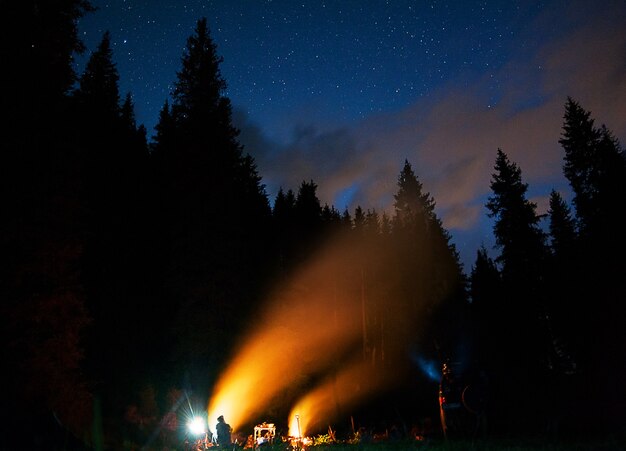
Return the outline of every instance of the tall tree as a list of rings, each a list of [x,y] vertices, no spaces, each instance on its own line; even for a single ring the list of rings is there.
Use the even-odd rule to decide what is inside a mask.
[[[622,231],[626,228],[626,216],[622,210],[626,200],[626,158],[619,142],[605,126],[596,127],[590,112],[583,109],[577,101],[569,97],[566,101],[562,136],[559,142],[565,150],[563,171],[571,186],[574,193],[573,203],[576,211],[579,235],[576,254],[572,260],[575,264],[576,296],[585,307],[583,312],[573,316],[572,330],[578,329],[575,335],[583,373],[587,379],[587,385],[598,387],[589,399],[591,410],[597,410],[603,399],[625,399],[626,391],[617,380],[626,369],[626,363],[613,357],[626,353],[626,336],[621,320],[626,313],[623,297],[626,292],[626,282],[623,276],[626,271],[626,263],[622,257],[626,251],[626,240]],[[625,413],[617,401],[601,409],[607,414],[599,420],[602,426],[613,424],[615,417]]]
[[[553,190],[550,196],[548,215],[552,251],[548,267],[549,271],[546,279],[548,287],[548,312],[552,330],[555,334],[560,336],[565,335],[570,342],[574,339],[581,324],[581,315],[580,306],[584,303],[580,296],[581,290],[580,281],[584,279],[584,275],[579,266],[578,239],[575,222],[569,207],[559,193]]]
[[[120,113],[119,76],[116,65],[113,61],[113,56],[110,33],[106,30],[100,43],[87,62],[85,70],[80,78],[76,98],[87,107],[87,113],[94,116],[87,118],[91,121],[98,122],[105,120],[111,121],[117,119]]]
[[[398,178],[398,190],[394,197],[394,206],[396,227],[407,227],[425,224],[434,217],[434,210],[435,204],[433,199],[428,192],[423,192],[423,185],[416,176],[408,160],[405,160],[403,168]]]
[[[78,194],[82,190],[73,145],[73,124],[67,110],[67,93],[75,79],[72,63],[73,54],[83,49],[76,32],[78,20],[92,8],[89,2],[68,0],[57,2],[14,2],[3,5],[4,14],[15,22],[1,31],[0,45],[7,87],[2,103],[9,113],[2,124],[3,155],[0,165],[0,195],[4,219],[0,228],[0,294],[0,328],[2,332],[2,359],[9,371],[4,373],[5,403],[13,407],[2,414],[0,419],[6,430],[13,431],[4,437],[3,446],[9,449],[65,446],[72,446],[72,436],[88,438],[92,416],[92,396],[82,370],[84,351],[84,330],[90,319],[85,307],[83,274],[80,270],[84,244],[83,218],[85,213]],[[29,430],[24,418],[29,418],[38,424],[37,430]],[[16,28],[25,32],[16,36]]]
[[[294,212],[296,216],[296,222],[300,235],[304,242],[318,238],[321,231],[321,217],[322,209],[320,200],[317,195],[317,184],[312,180],[308,181],[303,181],[299,187],[295,202],[295,206]]]
[[[505,336],[504,331],[508,325],[501,320],[505,317],[506,307],[503,297],[501,276],[496,264],[488,254],[487,250],[483,245],[478,249],[475,262],[471,269],[470,284],[471,311],[474,329],[472,334],[475,338],[477,349],[476,360],[482,370],[490,375],[497,374],[502,355],[508,351],[507,347],[501,342],[500,337]],[[498,414],[491,410],[490,414]]]
[[[363,235],[366,222],[366,215],[361,206],[357,205],[354,212],[353,224],[354,230]]]
[[[120,411],[125,405],[116,405],[132,390],[126,381],[135,379],[151,364],[154,342],[149,343],[146,336],[147,324],[158,324],[154,319],[155,308],[149,308],[150,292],[147,270],[153,268],[150,258],[150,246],[146,232],[151,226],[147,212],[146,195],[148,153],[144,127],[136,124],[132,97],[129,92],[120,106],[119,77],[111,45],[111,35],[106,31],[95,51],[91,54],[72,97],[76,127],[78,156],[84,188],[81,192],[81,200],[86,210],[85,220],[86,236],[82,266],[84,271],[87,306],[93,319],[88,336],[89,347],[86,356],[86,373],[99,382],[92,387],[100,398],[105,411]],[[113,429],[120,430],[120,422]]]
[[[473,305],[487,306],[497,302],[498,296],[498,290],[500,283],[500,274],[494,261],[488,256],[487,249],[482,245],[477,252],[476,259],[471,271],[470,290],[471,299]]]
[[[569,206],[557,191],[551,190],[548,213],[549,219],[549,232],[551,240],[551,251],[546,278],[547,293],[546,318],[548,323],[551,342],[551,351],[548,356],[548,365],[554,384],[551,390],[553,395],[562,395],[554,410],[562,415],[567,404],[563,402],[569,395],[564,392],[564,387],[571,387],[571,380],[578,371],[578,354],[582,343],[580,339],[585,313],[583,306],[585,300],[581,295],[580,281],[585,279],[579,264],[578,239],[575,220],[572,216]]]
[[[500,395],[507,397],[511,388],[503,384],[514,384],[518,393],[523,393],[524,400],[517,413],[526,416],[536,407],[532,403],[538,403],[544,368],[543,364],[547,347],[546,326],[543,320],[545,316],[545,288],[542,282],[545,276],[545,262],[547,254],[544,234],[539,226],[540,217],[536,214],[536,204],[526,199],[528,185],[523,182],[521,170],[502,150],[498,148],[491,184],[492,193],[487,202],[490,217],[494,218],[494,233],[500,254],[496,260],[501,266],[503,289],[502,301],[507,306],[498,310],[504,315],[500,319],[506,326],[502,336],[493,338],[501,341],[507,349],[502,358],[502,367],[498,374]],[[505,382],[506,372],[514,374]],[[514,414],[514,410],[507,413]]]
[[[456,250],[435,211],[435,203],[430,193],[424,191],[422,184],[414,172],[410,163],[406,160],[398,178],[398,192],[394,195],[393,242],[401,273],[400,296],[406,300],[407,320],[418,317],[432,319],[423,336],[418,339],[426,343],[425,347],[432,348],[434,342],[438,342],[442,353],[450,357],[460,337],[453,333],[442,333],[444,323],[458,325],[456,312],[465,301],[465,280]],[[455,329],[451,326],[447,330]]]
[[[521,169],[500,149],[498,149],[494,172],[490,186],[493,194],[489,198],[487,204],[490,217],[494,218],[494,233],[496,240],[496,246],[502,251],[496,261],[502,265],[502,273],[505,283],[514,291],[521,288],[524,293],[529,287],[536,295],[538,290],[537,281],[542,260],[545,256],[545,237],[539,225],[540,219],[536,212],[536,204],[528,200],[526,196],[528,185],[522,181]]]
[[[626,200],[626,161],[619,142],[605,126],[596,129],[590,112],[585,110],[573,98],[568,98],[566,102],[562,137],[559,141],[565,151],[563,171],[574,192],[574,203],[582,235],[600,236],[608,232],[614,238],[616,234],[609,231],[621,230],[625,220],[618,206]]]
[[[429,289],[435,297],[443,298],[448,290],[452,293],[460,294],[455,290],[465,291],[465,284],[459,260],[458,254],[449,234],[436,214],[434,198],[427,192],[423,191],[423,186],[414,172],[410,163],[406,159],[403,168],[398,178],[398,190],[394,197],[394,210],[393,225],[395,235],[401,239],[406,239],[411,252],[415,252],[414,258],[419,259],[417,255],[424,254],[428,262],[428,271],[432,272],[435,277],[429,278]],[[444,285],[438,285],[445,281]]]
[[[21,120],[26,117],[37,120],[50,120],[48,109],[53,108],[58,115],[65,96],[75,82],[75,74],[73,66],[74,54],[84,52],[84,44],[77,35],[78,22],[85,14],[95,10],[88,0],[67,0],[51,2],[37,0],[32,2],[2,2],[7,16],[12,18],[12,26],[4,28],[0,33],[0,47],[3,61],[15,63],[5,73],[5,82],[12,88],[7,90],[3,99],[8,110],[12,112],[4,121]],[[24,30],[24,35],[15,35],[14,30]],[[30,100],[25,102],[25,96]]]
[[[548,215],[549,217],[549,232],[551,240],[551,246],[553,254],[562,258],[566,258],[572,254],[576,238],[576,226],[569,207],[558,191],[552,190],[550,195]]]
[[[256,297],[261,296],[260,287],[264,264],[270,215],[269,203],[252,157],[243,154],[243,148],[237,139],[238,131],[232,124],[230,100],[225,96],[226,84],[219,67],[222,60],[210,35],[206,19],[201,19],[187,42],[174,86],[171,107],[167,102],[161,113],[153,155],[157,173],[165,191],[161,227],[167,265],[163,294],[165,304],[177,312],[174,331],[181,338],[178,352],[182,362],[189,365],[203,355],[206,362],[215,362],[211,370],[217,371],[217,363],[226,357],[217,342],[219,337],[235,333]],[[207,377],[203,376],[202,384],[207,384]]]

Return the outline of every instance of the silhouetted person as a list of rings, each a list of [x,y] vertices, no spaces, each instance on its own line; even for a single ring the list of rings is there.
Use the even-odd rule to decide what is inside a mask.
[[[220,415],[217,420],[218,420],[216,427],[217,443],[219,447],[231,447],[231,429],[230,425],[225,422],[223,415]]]

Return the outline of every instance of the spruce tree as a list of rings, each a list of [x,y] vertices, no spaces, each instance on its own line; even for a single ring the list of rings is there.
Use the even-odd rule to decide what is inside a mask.
[[[508,325],[501,320],[505,316],[506,307],[502,297],[502,287],[500,273],[494,261],[489,256],[486,248],[482,245],[477,252],[476,259],[471,271],[470,280],[470,291],[472,319],[474,324],[474,336],[476,340],[477,352],[476,358],[481,368],[489,375],[497,374],[502,355],[509,351],[500,339],[504,334],[504,330]],[[490,414],[497,414],[493,410]]]
[[[590,112],[585,110],[572,97],[566,101],[562,136],[559,141],[565,151],[563,171],[574,192],[574,202],[581,232],[584,235],[593,235],[597,238],[602,234],[611,232],[611,239],[617,238],[611,231],[624,225],[624,216],[616,206],[622,204],[626,199],[626,181],[626,161],[619,142],[605,126],[596,128]]]
[[[365,217],[365,221],[364,228],[365,226],[366,237],[373,239],[377,238],[381,231],[381,221],[380,216],[375,209],[368,209]]]
[[[340,212],[332,205],[328,206],[327,202],[322,209],[321,215],[321,219],[323,228],[323,232],[322,232],[324,236],[333,236],[338,233],[343,229],[342,225],[341,216]]]
[[[127,94],[120,106],[119,77],[111,45],[111,34],[106,32],[97,48],[91,55],[73,94],[74,116],[77,123],[77,141],[80,149],[79,158],[84,186],[81,195],[86,208],[86,237],[83,262],[89,311],[93,319],[89,334],[89,350],[86,361],[86,372],[100,381],[95,389],[105,410],[112,411],[126,407],[112,404],[128,396],[131,388],[122,382],[139,377],[152,363],[154,342],[147,337],[148,324],[159,324],[155,319],[150,286],[153,277],[149,238],[147,234],[153,218],[147,213],[148,152],[144,126],[137,127],[131,93]],[[111,396],[115,391],[120,397]]]
[[[97,49],[93,52],[88,61],[84,72],[80,78],[76,96],[86,109],[84,112],[89,115],[88,121],[98,123],[102,121],[110,122],[117,118],[120,112],[119,76],[116,65],[113,61],[113,54],[111,46],[111,34],[106,31]]]
[[[565,336],[568,341],[576,341],[577,330],[581,327],[582,312],[580,307],[584,300],[580,295],[582,291],[580,283],[584,278],[584,274],[581,270],[579,262],[580,254],[578,247],[579,242],[576,229],[575,220],[572,216],[569,207],[559,193],[552,190],[550,197],[548,214],[549,218],[549,233],[551,241],[551,255],[549,260],[547,278],[546,276],[548,306],[547,310],[552,331],[555,336]]]
[[[488,255],[487,251],[483,245],[478,249],[475,262],[472,268],[470,279],[470,293],[472,305],[478,309],[483,310],[488,310],[499,301],[500,274],[494,261]]]
[[[540,218],[536,212],[536,204],[528,200],[526,196],[528,185],[522,181],[521,170],[515,163],[511,162],[502,150],[498,149],[494,172],[490,186],[493,194],[489,198],[486,206],[490,212],[489,216],[495,220],[493,228],[496,241],[496,247],[501,251],[500,255],[496,260],[501,265],[504,282],[508,285],[512,293],[519,289],[526,294],[530,294],[526,289],[530,288],[537,296],[537,283],[539,275],[538,271],[545,256],[545,237],[539,226]]]
[[[401,272],[398,295],[405,301],[407,327],[412,321],[420,317],[428,326],[422,336],[414,335],[413,344],[420,343],[432,352],[434,343],[439,343],[441,354],[453,358],[454,349],[460,336],[456,335],[459,317],[457,313],[465,302],[465,278],[455,249],[447,232],[435,212],[435,203],[430,193],[424,191],[422,184],[406,159],[398,180],[398,189],[395,195],[392,240],[397,266]]]
[[[346,208],[342,214],[341,217],[342,225],[347,229],[351,229],[353,226],[353,220],[348,209]]]
[[[499,341],[505,348],[501,360],[502,365],[497,375],[499,395],[507,399],[506,404],[513,401],[509,398],[515,390],[525,401],[519,405],[519,409],[506,412],[515,416],[522,415],[525,422],[540,418],[530,415],[535,403],[541,402],[540,396],[544,389],[545,357],[548,347],[547,326],[545,322],[545,287],[543,283],[547,253],[544,234],[539,226],[540,217],[536,214],[536,205],[526,198],[528,185],[523,182],[521,170],[502,150],[498,148],[491,184],[492,193],[487,202],[490,217],[494,218],[494,231],[496,246],[500,253],[496,260],[501,267],[503,288],[501,301],[506,306],[498,309],[502,316],[499,320],[505,325],[501,330],[502,336],[492,338]],[[513,375],[505,381],[507,372]]]
[[[3,14],[11,19],[11,26],[3,27],[0,45],[7,88],[2,104],[10,113],[4,118],[2,128],[3,154],[0,166],[0,200],[3,206],[3,220],[0,229],[0,297],[2,301],[0,311],[4,365],[11,370],[4,373],[5,404],[12,407],[3,411],[0,420],[8,433],[3,439],[3,447],[10,449],[50,447],[80,447],[82,440],[89,440],[93,408],[91,388],[83,370],[85,351],[84,333],[89,323],[89,315],[85,307],[84,279],[81,269],[85,237],[84,218],[86,213],[79,194],[83,188],[74,145],[74,122],[69,114],[67,93],[76,78],[71,61],[75,53],[82,50],[82,43],[76,33],[78,20],[93,8],[88,2],[67,0],[59,2],[3,2]],[[38,425],[34,430],[23,421],[26,417]]]
[[[361,206],[357,205],[354,212],[353,219],[353,227],[358,234],[363,235],[366,222],[366,215]]]
[[[426,225],[427,221],[433,218],[434,214],[434,201],[428,192],[423,192],[423,186],[416,176],[408,160],[405,160],[403,168],[398,178],[398,190],[394,197],[394,206],[396,227],[408,227],[420,225]]]
[[[300,226],[304,228],[315,228],[318,224],[320,220],[321,210],[321,203],[317,195],[317,185],[312,179],[309,182],[303,181],[299,187],[295,202],[295,211]]]
[[[572,256],[573,249],[576,239],[576,226],[569,207],[558,191],[552,190],[550,194],[548,215],[549,217],[549,233],[551,240],[551,245],[552,253],[562,261]]]
[[[321,217],[323,222],[327,225],[331,226],[332,230],[332,226],[336,225],[341,222],[341,216],[339,212],[333,205],[329,205],[326,203],[322,209]]]
[[[551,241],[551,253],[546,280],[547,292],[547,319],[549,323],[552,346],[552,351],[549,361],[549,366],[553,373],[553,378],[560,381],[566,376],[572,376],[577,370],[577,364],[569,350],[565,353],[566,348],[572,349],[577,353],[582,344],[579,339],[585,313],[582,307],[584,303],[580,282],[584,278],[578,263],[579,254],[578,239],[575,223],[568,205],[557,191],[551,190],[548,213],[549,219],[549,230]]]
[[[222,58],[217,55],[217,48],[210,35],[206,19],[199,19],[193,35],[188,38],[174,86],[171,105],[166,103],[161,113],[153,153],[156,173],[164,189],[161,222],[163,254],[165,259],[163,296],[165,304],[175,312],[173,332],[181,338],[175,351],[186,365],[194,361],[214,362],[211,370],[216,371],[218,363],[226,357],[225,350],[215,344],[219,337],[232,337],[260,295],[261,282],[265,269],[273,265],[264,265],[269,240],[265,237],[269,233],[270,207],[252,157],[243,154],[243,148],[237,139],[238,131],[232,124],[230,100],[225,96],[226,85],[219,68]],[[224,343],[226,349],[230,343],[227,338]]]
[[[586,379],[586,384],[598,388],[587,401],[591,410],[602,410],[608,413],[596,419],[604,427],[615,422],[615,415],[607,412],[618,409],[617,403],[609,402],[608,408],[599,408],[604,399],[617,399],[626,397],[626,391],[618,381],[619,377],[626,369],[626,362],[614,357],[626,353],[626,336],[622,320],[626,314],[626,309],[623,299],[626,292],[626,264],[623,256],[626,251],[626,241],[623,232],[626,227],[626,215],[623,210],[626,199],[626,160],[620,143],[606,126],[596,127],[590,112],[586,110],[576,101],[569,97],[566,101],[562,136],[559,142],[565,151],[563,171],[571,186],[574,193],[573,203],[575,207],[579,235],[575,255],[572,260],[576,269],[575,276],[576,298],[581,306],[577,314],[572,316],[571,330],[577,332],[572,335],[578,345],[574,351],[580,353],[581,372]]]

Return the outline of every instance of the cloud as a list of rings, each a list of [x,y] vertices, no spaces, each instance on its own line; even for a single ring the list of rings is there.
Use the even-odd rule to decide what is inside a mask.
[[[288,144],[271,143],[259,130],[251,134],[252,124],[244,122],[241,141],[256,151],[262,147],[267,150],[254,154],[271,196],[279,186],[296,190],[302,181],[312,179],[319,185],[318,194],[321,200],[339,208],[360,206],[391,211],[397,177],[406,158],[410,161],[424,186],[435,198],[438,212],[448,230],[466,232],[479,224],[485,198],[490,194],[489,184],[498,147],[520,166],[525,183],[547,189],[545,193],[532,193],[535,198],[546,197],[552,187],[560,191],[567,190],[567,183],[562,174],[562,150],[559,145],[564,105],[567,95],[577,99],[585,109],[590,110],[597,123],[604,123],[620,138],[626,136],[626,46],[626,14],[622,2],[609,2],[600,9],[581,3],[565,10],[545,9],[517,40],[528,44],[512,51],[510,60],[497,71],[481,77],[462,75],[428,97],[420,99],[403,110],[370,117],[358,123],[333,129],[310,126],[297,128]],[[342,193],[352,186],[351,205],[342,205]],[[550,37],[544,41],[535,38],[547,33]],[[494,79],[500,81],[494,97]]]

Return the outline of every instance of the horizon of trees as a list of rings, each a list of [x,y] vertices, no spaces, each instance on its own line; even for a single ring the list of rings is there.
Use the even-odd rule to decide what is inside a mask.
[[[148,142],[145,127],[136,124],[131,93],[122,97],[108,31],[79,77],[72,72],[72,55],[84,49],[76,35],[76,20],[93,9],[87,1],[69,0],[22,13],[40,27],[30,39],[4,51],[15,70],[5,104],[12,113],[5,122],[2,200],[6,215],[2,231],[3,352],[10,404],[40,420],[41,428],[33,433],[12,410],[1,417],[22,444],[68,443],[118,447],[124,442],[153,446],[173,446],[181,439],[176,416],[169,411],[189,392],[205,397],[266,294],[285,283],[333,237],[342,234],[351,245],[335,275],[364,332],[356,351],[382,371],[402,367],[407,376],[391,403],[408,415],[431,415],[436,391],[406,357],[417,353],[434,361],[460,360],[489,374],[489,427],[493,434],[514,434],[521,429],[555,435],[585,425],[598,432],[609,430],[625,412],[626,337],[621,322],[624,316],[626,162],[620,143],[604,125],[596,127],[590,113],[568,97],[560,143],[564,150],[563,172],[574,192],[572,210],[558,193],[551,192],[548,230],[541,229],[535,203],[528,201],[521,169],[498,148],[487,207],[494,222],[497,258],[480,248],[470,274],[465,274],[449,235],[435,212],[435,203],[407,160],[399,173],[392,216],[357,206],[353,213],[320,203],[315,181],[303,181],[297,190],[281,188],[271,205],[254,162],[239,143],[217,51],[205,19],[200,19],[184,50],[171,97],[164,102],[152,142]],[[400,304],[404,319],[397,321],[388,308]],[[388,328],[400,329],[392,340]]]

